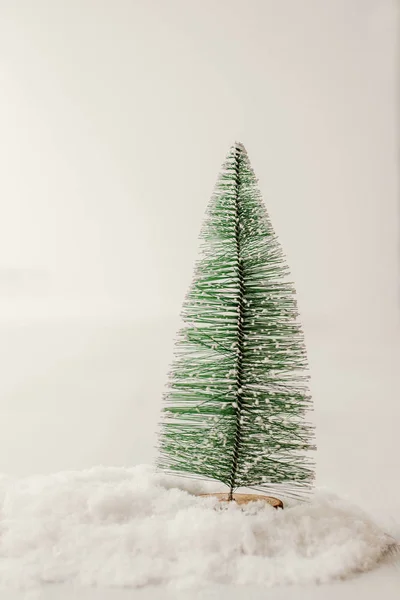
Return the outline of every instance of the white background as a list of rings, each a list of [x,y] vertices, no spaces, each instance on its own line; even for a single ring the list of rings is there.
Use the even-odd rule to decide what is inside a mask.
[[[233,140],[242,141],[247,148],[274,226],[285,249],[297,289],[309,350],[318,438],[317,482],[358,503],[390,526],[399,521],[399,353],[398,134],[398,3],[390,0],[37,0],[0,1],[0,472],[22,475],[105,465],[128,466],[153,460],[159,410],[181,303],[190,281],[202,218],[221,164]],[[373,598],[387,580],[377,578],[361,582]],[[351,581],[341,592],[354,594]]]
[[[392,516],[399,507],[396,489],[399,470],[398,334],[399,296],[398,197],[399,193],[397,71],[398,9],[391,0],[200,0],[72,0],[0,1],[0,320],[0,472],[23,474],[90,467],[95,464],[128,465],[152,461],[158,415],[182,299],[190,282],[202,218],[222,161],[234,139],[244,142],[257,175],[269,213],[285,250],[298,291],[309,350],[318,429],[318,483],[344,493],[372,510],[384,505]]]

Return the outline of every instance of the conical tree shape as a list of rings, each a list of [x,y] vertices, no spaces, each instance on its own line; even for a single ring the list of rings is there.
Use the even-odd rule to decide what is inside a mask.
[[[182,311],[184,326],[178,334],[175,356],[165,396],[159,440],[158,467],[177,474],[208,478],[222,482],[229,487],[230,494],[240,486],[269,491],[279,489],[287,495],[300,495],[309,488],[314,476],[314,464],[309,454],[313,447],[313,427],[305,421],[306,413],[311,407],[306,374],[307,363],[302,331],[297,319],[298,315],[293,285],[288,280],[288,271],[281,249],[266,212],[245,148],[237,142],[230,150],[210,202],[201,235],[202,253]]]

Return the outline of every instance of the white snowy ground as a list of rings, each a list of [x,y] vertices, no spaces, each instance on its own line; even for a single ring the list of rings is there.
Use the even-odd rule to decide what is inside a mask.
[[[0,325],[0,357],[3,367],[1,383],[0,487],[0,596],[12,600],[28,597],[87,600],[117,600],[163,598],[260,598],[284,599],[351,598],[357,593],[367,600],[382,595],[387,599],[400,597],[400,563],[378,563],[390,535],[400,540],[400,524],[398,367],[400,355],[395,333],[384,338],[337,335],[336,329],[309,328],[308,339],[318,431],[317,494],[308,506],[287,506],[284,511],[255,507],[247,514],[233,506],[225,511],[214,511],[211,500],[197,499],[190,493],[210,489],[210,485],[155,475],[151,467],[160,400],[159,395],[168,365],[170,341],[177,323],[85,323],[76,321],[68,323],[44,322]]]

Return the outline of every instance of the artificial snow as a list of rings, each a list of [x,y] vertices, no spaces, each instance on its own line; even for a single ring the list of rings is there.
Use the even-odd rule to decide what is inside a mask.
[[[161,585],[173,588],[199,587],[209,584],[256,584],[268,586],[327,582],[373,568],[393,541],[359,509],[330,494],[319,490],[307,505],[292,502],[282,511],[261,502],[252,503],[244,510],[234,503],[222,507],[214,498],[198,498],[195,494],[224,490],[215,484],[156,473],[151,466],[142,465],[131,468],[94,468],[89,470],[17,479],[4,476],[0,479],[0,584],[2,588],[33,588],[44,583],[66,582],[81,585],[140,587],[148,585]]]

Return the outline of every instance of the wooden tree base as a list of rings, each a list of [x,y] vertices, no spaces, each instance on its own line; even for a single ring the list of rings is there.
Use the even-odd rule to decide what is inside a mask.
[[[272,506],[277,509],[282,508],[283,510],[283,502],[279,499],[273,497],[257,494],[247,494],[241,493],[235,494],[234,492],[233,497],[233,501],[240,505],[248,504],[248,503],[261,500],[264,501]],[[228,493],[211,493],[209,494],[201,494],[198,496],[205,497],[215,497],[221,502],[228,502]]]

